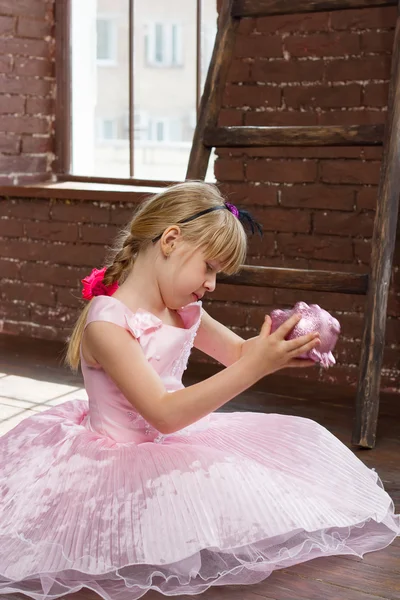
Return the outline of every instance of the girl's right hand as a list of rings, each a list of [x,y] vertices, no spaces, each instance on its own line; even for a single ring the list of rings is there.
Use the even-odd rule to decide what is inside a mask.
[[[272,322],[270,316],[266,316],[265,321],[258,337],[258,342],[254,348],[254,357],[263,371],[262,377],[284,368],[291,367],[307,367],[316,365],[314,361],[306,359],[300,359],[296,358],[306,353],[320,344],[319,333],[315,332],[290,340],[285,340],[285,338],[301,319],[301,315],[294,314],[288,319],[271,335],[271,328]]]

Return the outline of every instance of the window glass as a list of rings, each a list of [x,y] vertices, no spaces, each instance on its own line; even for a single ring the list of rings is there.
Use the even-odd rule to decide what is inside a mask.
[[[134,178],[153,180],[184,180],[196,121],[196,32],[197,0],[135,0],[133,41],[134,57],[133,65],[134,141]],[[72,29],[71,33],[72,69],[72,173],[76,175],[126,178],[130,177],[129,112],[129,1],[125,0],[72,0]],[[203,86],[215,38],[217,13],[215,0],[202,0],[201,51],[201,80]],[[213,180],[213,160],[206,178]]]

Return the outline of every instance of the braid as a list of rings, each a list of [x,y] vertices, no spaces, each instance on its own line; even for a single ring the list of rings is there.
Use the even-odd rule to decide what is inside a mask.
[[[120,281],[125,271],[131,266],[139,249],[140,243],[129,231],[124,237],[119,249],[116,249],[116,253],[111,264],[107,269],[104,276],[104,281],[105,285],[110,285],[113,283]]]

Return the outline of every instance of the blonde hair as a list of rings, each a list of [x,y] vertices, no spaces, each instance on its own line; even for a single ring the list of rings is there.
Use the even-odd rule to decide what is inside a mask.
[[[122,283],[130,271],[137,255],[148,248],[153,242],[166,228],[177,224],[203,210],[224,204],[224,199],[215,185],[199,181],[187,181],[168,188],[144,201],[135,212],[128,226],[120,233],[112,250],[103,282],[107,285],[117,282]],[[245,260],[247,249],[247,238],[242,223],[228,210],[215,210],[186,223],[179,224],[182,237],[187,243],[192,244],[203,251],[206,260],[218,260],[221,265],[221,271],[228,275],[236,274]],[[68,343],[66,362],[73,370],[77,370],[80,362],[80,348],[90,303],[89,301],[79,317]]]

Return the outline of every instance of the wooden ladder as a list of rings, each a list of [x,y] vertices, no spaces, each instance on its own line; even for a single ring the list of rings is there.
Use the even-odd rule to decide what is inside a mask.
[[[239,23],[242,17],[265,17],[271,15],[314,12],[397,5],[400,12],[400,0],[224,0],[218,20],[218,31],[199,109],[199,117],[193,140],[186,179],[205,179],[210,154],[212,147],[318,146],[383,145],[383,155],[372,243],[370,271],[368,275],[352,273],[252,266],[244,266],[239,275],[219,280],[231,284],[273,287],[363,295],[367,296],[359,375],[356,396],[356,416],[352,439],[354,445],[371,448],[375,445],[379,405],[380,380],[385,338],[387,304],[396,234],[400,187],[400,21],[398,13],[393,51],[386,129],[381,125],[261,127],[217,127],[218,117]]]

